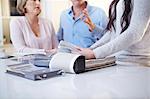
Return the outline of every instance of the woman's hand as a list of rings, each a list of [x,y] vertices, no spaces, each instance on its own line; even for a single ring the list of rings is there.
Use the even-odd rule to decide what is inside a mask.
[[[47,55],[52,54],[53,54],[57,53],[57,49],[55,48],[56,49],[46,50],[45,51]]]
[[[94,53],[91,49],[87,48],[80,48],[80,51],[78,53],[84,56],[85,56],[86,59],[94,59],[95,57]]]
[[[92,21],[88,13],[87,9],[85,9],[82,11],[83,15],[81,16],[81,20],[83,20],[88,26],[90,31],[92,32],[94,30],[95,26],[95,25]]]

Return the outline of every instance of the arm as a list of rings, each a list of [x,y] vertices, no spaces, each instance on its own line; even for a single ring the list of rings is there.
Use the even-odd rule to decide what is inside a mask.
[[[17,51],[17,52],[21,54],[21,53],[24,54],[32,54],[36,53],[41,54],[45,54],[45,50],[44,49],[40,49],[32,48],[26,46],[23,34],[22,27],[22,26],[17,19],[13,19],[12,21],[11,19],[10,26],[10,34],[12,42],[14,46]]]
[[[57,38],[59,42],[62,40],[63,40],[63,29],[61,25],[61,17],[60,19],[60,23],[59,28],[57,34]]]
[[[106,32],[106,33],[100,40],[95,43],[89,48],[78,48],[80,51],[76,53],[80,53],[80,54],[85,56],[87,60],[88,59],[96,58],[93,51],[91,51],[105,44],[110,41],[111,33],[110,32]]]
[[[104,35],[104,31],[106,28],[108,21],[107,17],[104,11],[98,8],[96,8],[94,9],[98,12],[97,13],[95,12],[97,18],[98,16],[97,23],[98,24],[94,24],[91,19],[87,10],[88,9],[84,9],[83,11],[83,15],[81,17],[82,20],[86,23],[89,28],[89,29],[95,38],[95,39],[99,39]]]
[[[54,49],[58,47],[58,40],[56,36],[54,28],[52,22],[48,22],[51,23],[49,25],[51,29],[52,41],[52,48]]]
[[[99,9],[99,14],[96,16],[99,17],[99,23],[97,24],[95,24],[95,28],[93,28],[92,33],[95,37],[97,39],[99,39],[104,35],[106,27],[107,27],[108,19],[105,12],[101,9]],[[94,27],[94,26],[93,25],[93,27]]]
[[[131,20],[130,25],[126,31],[121,34],[113,40],[106,44],[93,50],[94,52],[95,57],[98,58],[103,58],[117,52],[122,50],[125,49],[126,49],[132,45],[138,42],[142,39],[145,34],[145,30],[147,29],[149,23],[150,17],[150,1],[148,0],[134,0],[134,5],[133,12]]]

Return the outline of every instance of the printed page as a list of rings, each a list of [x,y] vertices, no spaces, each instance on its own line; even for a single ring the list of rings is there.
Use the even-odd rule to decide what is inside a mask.
[[[67,52],[65,53],[77,52],[80,50],[76,48],[78,47],[77,46],[71,43],[64,41],[60,41],[59,45],[58,46],[58,52]]]

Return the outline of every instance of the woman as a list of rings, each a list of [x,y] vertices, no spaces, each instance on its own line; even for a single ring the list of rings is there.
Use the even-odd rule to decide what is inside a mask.
[[[127,58],[131,56],[132,58],[135,57],[135,58],[140,57],[149,57],[150,55],[150,0],[113,0],[110,6],[109,11],[109,22],[106,29],[107,31],[105,35],[97,42],[88,49],[80,48],[81,51],[78,52],[86,57],[87,59],[94,58],[103,58],[111,55],[114,54],[119,57],[127,57]],[[84,12],[85,17],[86,15],[85,23],[90,24],[92,24],[88,15],[88,12],[87,14],[85,10]],[[92,29],[97,29],[98,31],[98,28],[92,25],[91,26]]]
[[[39,17],[37,16],[41,13],[41,9],[40,2],[39,0],[17,0],[17,9],[20,14],[24,16],[20,17],[17,18],[11,20],[10,25],[11,39],[14,46],[17,50],[19,53],[36,54],[45,54],[52,51],[56,48],[57,48],[58,43],[52,23],[45,19]]]

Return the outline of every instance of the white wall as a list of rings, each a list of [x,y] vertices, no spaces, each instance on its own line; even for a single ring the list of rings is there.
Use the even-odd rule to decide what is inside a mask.
[[[91,6],[92,5],[99,7],[103,9],[108,16],[108,12],[109,6],[112,0],[87,0]]]
[[[2,4],[1,0],[0,0],[0,18],[2,15],[2,5],[1,4]]]
[[[4,43],[2,42],[3,40],[3,33],[2,30],[3,32],[2,21],[2,8],[1,3],[2,5],[1,0],[0,1],[0,46]]]
[[[0,16],[0,46],[3,45],[3,33],[2,30],[3,32],[2,23],[2,18]]]
[[[56,31],[58,30],[60,17],[61,12],[66,9],[69,8],[69,2],[68,1],[70,0],[43,0],[42,3],[42,16],[51,20],[52,21]]]
[[[70,7],[71,5],[71,4],[70,0],[42,0],[42,10],[43,8],[42,16],[51,20],[52,20],[53,23],[56,31],[58,30],[60,18],[60,15],[62,11]],[[92,5],[97,6],[103,9],[106,13],[108,16],[108,8],[111,1],[112,0],[87,0],[91,6]]]
[[[10,14],[9,4],[9,0],[0,0],[1,2],[0,1],[1,9],[1,13],[2,15],[1,20],[2,18],[1,23],[2,23],[1,30],[3,34],[5,37],[6,38],[2,40],[5,41],[2,43],[10,43],[10,37],[9,28]]]
[[[71,4],[70,0],[41,0],[42,6],[42,10],[43,10],[41,15],[46,18],[50,19],[53,22],[55,30],[57,31],[59,26],[60,16],[61,12],[66,9],[70,7],[71,5]],[[0,41],[3,37],[4,34],[8,40],[8,42],[10,38],[9,37],[9,22],[10,18],[9,13],[9,8],[8,1],[10,0],[0,0]],[[113,0],[86,0],[90,3],[89,4],[100,7],[106,12],[107,15],[108,11],[109,3]],[[3,18],[2,16],[3,14]],[[3,24],[2,22],[3,20]]]

